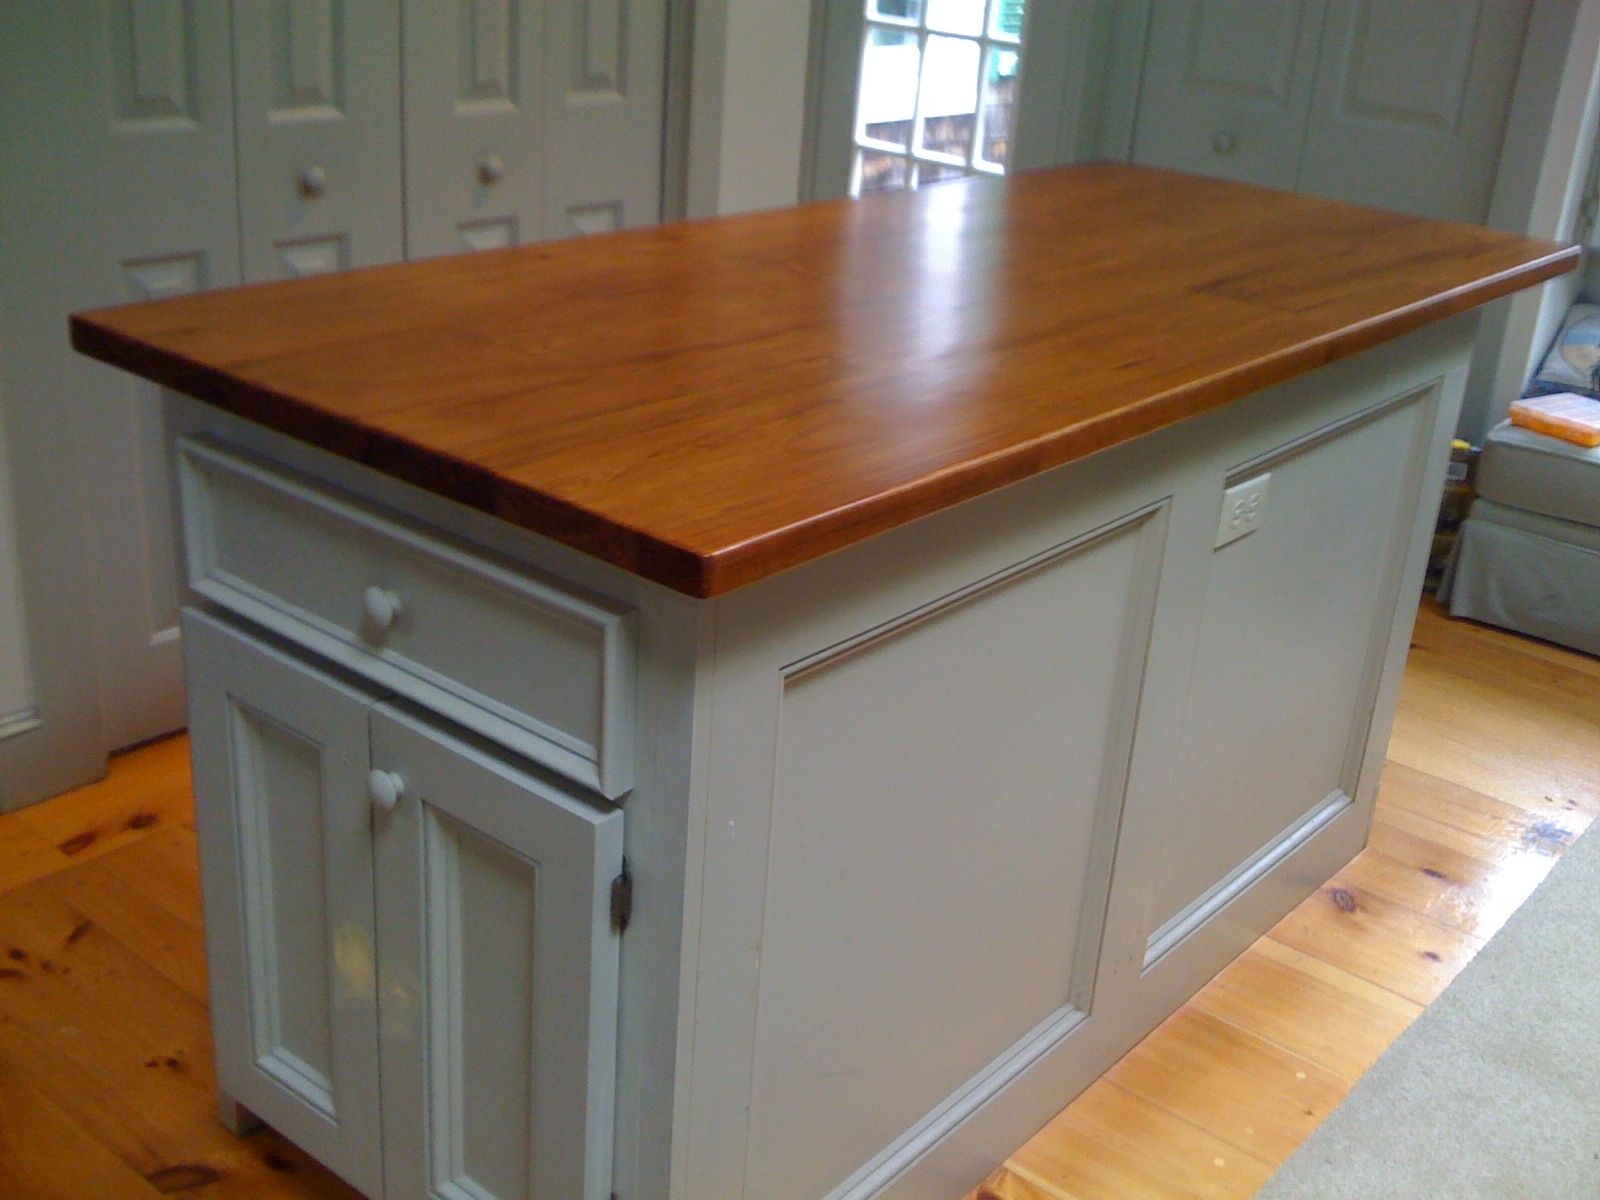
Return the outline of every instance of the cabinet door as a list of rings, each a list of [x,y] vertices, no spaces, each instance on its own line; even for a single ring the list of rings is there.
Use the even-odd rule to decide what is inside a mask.
[[[1134,137],[1133,159],[1137,162],[1283,188],[1294,187],[1324,11],[1322,0],[1157,0],[1152,10]]]
[[[246,282],[293,277],[395,261],[402,257],[399,0],[243,0],[233,5],[240,222]]]
[[[1529,0],[1462,0],[1448,5],[1431,0],[1330,0],[1297,189],[1325,196],[1476,223],[1487,217],[1529,8]]]
[[[191,710],[191,735],[219,1088],[362,1190],[377,1196],[382,1185],[379,1134],[370,804],[367,798],[369,696],[206,614],[188,608],[183,615]]]
[[[398,802],[377,820],[380,1029],[382,1051],[385,1174],[390,1196],[472,1197],[476,1200],[603,1200],[610,1195],[619,941],[610,919],[610,885],[621,869],[623,815],[570,798],[549,784],[389,703],[371,716],[373,768],[397,776]]]

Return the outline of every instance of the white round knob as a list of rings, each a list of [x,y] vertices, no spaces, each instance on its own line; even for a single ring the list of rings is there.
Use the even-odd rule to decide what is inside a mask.
[[[369,796],[374,806],[383,811],[393,810],[404,793],[404,782],[398,774],[378,769],[370,770],[367,779]]]
[[[393,590],[377,585],[371,585],[365,589],[363,597],[363,608],[368,622],[376,631],[383,632],[391,628],[401,611],[402,607],[400,597]]]
[[[321,196],[326,190],[328,181],[325,169],[318,165],[313,165],[304,169],[298,178],[298,188],[302,196],[309,198],[315,198]]]
[[[1215,133],[1211,141],[1212,148],[1217,155],[1228,155],[1233,153],[1237,146],[1237,136],[1231,131],[1223,130]]]
[[[484,185],[492,185],[500,181],[505,175],[507,165],[503,157],[497,154],[490,154],[483,157],[478,164],[477,171],[479,178]]]

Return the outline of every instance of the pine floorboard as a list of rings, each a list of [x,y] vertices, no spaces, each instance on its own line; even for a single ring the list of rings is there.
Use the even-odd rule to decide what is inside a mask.
[[[1012,1156],[969,1200],[1246,1200],[1503,923],[1600,812],[1600,660],[1447,618],[1426,602],[1417,622],[1369,848],[1257,943]],[[0,819],[0,1198],[23,1200],[115,1200],[164,1196],[352,1199],[357,1194],[268,1129],[237,1140],[215,1123],[187,741],[179,736],[118,756],[108,779]]]

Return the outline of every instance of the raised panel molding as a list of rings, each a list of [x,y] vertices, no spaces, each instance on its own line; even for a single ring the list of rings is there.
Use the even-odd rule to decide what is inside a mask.
[[[1092,1017],[1109,890],[1167,522],[1165,502],[1040,554],[781,668],[766,860],[765,915],[758,988],[746,1194],[764,1191],[757,1180],[785,1180],[773,1195],[864,1200]],[[1028,959],[1029,968],[972,1021],[970,993],[937,969],[953,946],[963,953]],[[981,827],[1003,854],[1016,897],[1001,897],[973,878],[963,857]],[[990,698],[1004,692],[1008,712],[1054,713],[1047,724],[996,723]],[[796,1158],[795,1128],[814,1130],[804,1161]],[[1059,618],[1066,613],[1096,614],[1068,631]],[[898,698],[918,695],[914,713]]]
[[[332,1080],[331,1011],[333,996],[325,965],[331,961],[324,917],[328,907],[324,880],[327,864],[321,836],[321,756],[318,746],[237,702],[230,707],[231,745],[238,780],[237,805],[244,945],[251,1003],[249,1028],[255,1065],[332,1122],[339,1120]]]
[[[1190,934],[1204,925],[1236,898],[1246,892],[1292,854],[1310,841],[1351,805],[1353,799],[1341,788],[1334,791],[1322,802],[1226,875],[1207,891],[1159,927],[1147,940],[1143,968],[1149,970]]]
[[[345,0],[277,0],[273,16],[272,77],[273,96],[267,119],[274,122],[336,119],[343,116],[345,105]]]
[[[623,223],[622,205],[620,201],[574,206],[566,211],[573,230],[584,235],[593,235],[620,230]]]
[[[197,48],[193,0],[120,0],[109,7],[115,121],[121,129],[155,131],[187,127],[196,121]]]
[[[424,919],[428,1038],[428,1134],[433,1194],[445,1200],[515,1200],[535,1194],[527,1134],[532,1127],[536,1053],[533,998],[535,994],[538,865],[449,817],[426,810]]]
[[[295,278],[330,273],[345,269],[349,264],[348,239],[342,235],[327,237],[281,241],[275,246],[281,267],[281,278]]]
[[[134,300],[167,298],[200,290],[206,286],[206,259],[203,251],[195,250],[164,256],[125,260],[121,265],[127,279],[130,298]]]
[[[1442,5],[1433,0],[1361,0],[1356,19],[1352,24],[1342,96],[1344,109],[1348,114],[1417,125],[1453,134],[1459,129],[1466,100],[1471,61],[1482,12],[1482,0]]]
[[[1190,35],[1188,84],[1244,94],[1288,104],[1303,12],[1301,4],[1270,0],[1202,0],[1194,9]]]
[[[472,251],[478,251],[510,247],[517,243],[517,220],[514,216],[480,221],[463,222],[458,226],[463,247]]]
[[[582,52],[574,64],[577,68],[572,88],[572,98],[583,98],[589,101],[619,99],[625,95],[627,0],[582,0],[574,7],[580,24],[577,43]]]
[[[519,59],[517,53],[521,7],[517,0],[459,0],[457,114],[505,111],[517,105],[519,96]]]

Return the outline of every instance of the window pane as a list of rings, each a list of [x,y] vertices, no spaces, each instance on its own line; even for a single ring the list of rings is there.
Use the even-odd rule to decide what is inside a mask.
[[[983,104],[982,143],[977,156],[984,161],[1001,166],[1008,164],[1014,126],[1019,56],[1015,50],[992,48],[988,56],[988,69],[985,74]]]
[[[980,36],[984,30],[985,0],[927,0],[927,24],[930,29],[973,36]]]
[[[886,153],[868,150],[860,153],[857,164],[858,195],[905,188],[908,184],[908,160]]]
[[[921,16],[922,0],[867,0],[867,14],[870,18],[915,23],[919,21]]]
[[[922,74],[920,108],[923,124],[919,150],[950,155],[966,160],[971,150],[976,120],[980,47],[977,42],[956,38],[930,36],[927,41],[925,66]]]
[[[915,105],[920,57],[919,39],[916,32],[869,28],[864,51],[858,108],[858,129],[860,136],[904,147],[908,145]]]
[[[1023,32],[1026,0],[995,0],[992,11],[992,21],[990,35],[1003,40],[1020,41]]]

